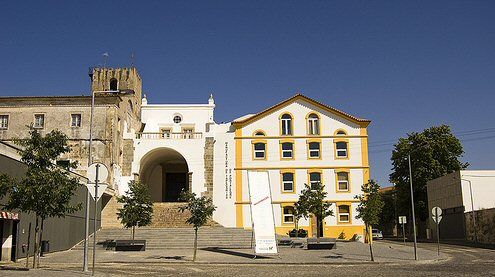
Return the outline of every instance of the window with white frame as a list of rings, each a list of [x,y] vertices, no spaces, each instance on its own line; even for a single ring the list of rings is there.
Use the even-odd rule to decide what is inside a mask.
[[[254,159],[265,159],[266,157],[266,144],[261,142],[257,142],[259,143],[254,143]]]
[[[349,176],[348,172],[339,172],[337,173],[338,185],[338,191],[349,191]]]
[[[347,205],[342,205],[338,206],[338,218],[339,222],[349,222],[350,220],[350,207]]]
[[[338,158],[346,158],[348,155],[348,146],[347,142],[344,142],[340,141],[342,142],[336,142],[336,153]]]
[[[294,173],[290,172],[285,172],[283,173],[282,174],[282,191],[285,192],[294,192]]]
[[[8,129],[9,119],[9,115],[0,115],[0,129]]]
[[[294,223],[294,208],[291,206],[287,206],[283,207],[283,223]]]
[[[312,190],[316,184],[321,184],[321,173],[319,172],[311,172],[309,177],[310,181],[310,186]]]
[[[81,122],[82,118],[81,114],[71,114],[71,127],[81,127]]]
[[[282,158],[290,159],[293,158],[293,143],[291,142],[283,142],[281,148],[282,146]]]
[[[308,146],[309,148],[309,158],[319,158],[320,156],[320,142],[309,142]]]
[[[44,114],[35,114],[34,119],[34,123],[33,127],[36,128],[44,128],[45,118]]]
[[[291,115],[287,114],[283,114],[281,118],[281,121],[282,135],[292,135],[292,119]]]
[[[313,113],[309,115],[308,120],[308,134],[311,135],[318,135],[320,134],[319,119],[318,115]]]

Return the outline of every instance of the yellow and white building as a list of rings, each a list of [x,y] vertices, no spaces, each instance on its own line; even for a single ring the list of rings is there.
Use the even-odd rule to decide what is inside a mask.
[[[292,208],[305,184],[320,182],[325,186],[324,190],[328,193],[326,201],[332,203],[333,217],[325,218],[323,236],[350,239],[356,234],[363,234],[364,225],[361,220],[355,219],[357,204],[356,195],[361,193],[361,185],[369,181],[368,143],[367,128],[371,121],[354,117],[302,95],[298,94],[257,114],[245,116],[232,122],[234,157],[234,173],[225,179],[232,178],[235,185],[235,194],[231,202],[235,207],[235,213],[231,211],[227,213],[229,218],[235,218],[235,227],[251,228],[247,174],[247,170],[265,170],[269,172],[277,233],[284,234],[294,228],[294,218],[292,214]],[[307,230],[310,236],[316,234],[316,219],[301,219],[299,226]],[[223,216],[215,216],[217,221],[222,222]],[[226,215],[224,211],[219,210],[217,214]],[[234,222],[228,222],[231,226]]]

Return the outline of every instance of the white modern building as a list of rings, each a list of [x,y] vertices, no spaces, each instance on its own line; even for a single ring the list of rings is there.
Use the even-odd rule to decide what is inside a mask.
[[[489,221],[495,222],[491,219],[495,218],[495,179],[495,170],[460,170],[430,181],[427,183],[428,205],[430,211],[435,207],[440,207],[442,210],[442,218],[440,222],[440,238],[447,239],[473,239],[474,229],[477,228],[479,234],[481,231],[485,214],[490,217]],[[435,221],[430,217],[430,226],[432,230],[432,237],[436,237]],[[476,226],[472,219],[474,213],[479,219]],[[494,225],[490,228],[492,232],[491,236],[495,237]]]

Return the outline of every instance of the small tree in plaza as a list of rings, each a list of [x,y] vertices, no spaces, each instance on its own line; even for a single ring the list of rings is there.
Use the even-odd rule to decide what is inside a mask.
[[[319,181],[318,183],[314,183],[310,186],[306,184],[304,188],[299,196],[299,200],[296,202],[295,206],[297,206],[298,212],[304,217],[311,215],[315,216],[317,223],[317,237],[321,237],[323,228],[323,220],[328,216],[333,216],[333,212],[331,209],[331,203],[325,201],[326,195],[328,194],[324,190],[324,186]]]
[[[140,182],[130,181],[129,184],[129,190],[125,194],[117,198],[117,201],[124,204],[122,208],[118,209],[117,217],[126,228],[132,228],[132,241],[135,237],[135,227],[147,226],[151,224],[153,211],[153,204],[148,186]]]
[[[380,215],[384,206],[384,202],[379,192],[380,186],[373,180],[370,180],[367,184],[362,185],[362,190],[364,194],[355,197],[360,201],[358,205],[357,211],[358,213],[356,217],[358,219],[362,219],[365,224],[366,231],[366,235],[370,249],[371,261],[374,261],[372,246],[372,234],[371,230],[372,226],[378,224],[380,220]]]
[[[205,196],[197,197],[195,193],[188,192],[182,191],[180,199],[188,203],[178,209],[182,212],[188,210],[191,214],[190,218],[186,222],[194,227],[195,235],[194,241],[194,245],[193,262],[196,258],[197,247],[198,229],[207,223],[208,220],[212,217],[213,213],[216,209],[211,198]]]
[[[44,222],[47,218],[56,217],[63,217],[68,213],[72,213],[82,208],[81,203],[74,204],[70,201],[81,184],[77,177],[71,177],[68,169],[77,167],[77,162],[70,162],[66,168],[59,167],[54,162],[59,156],[69,152],[70,148],[67,143],[68,139],[66,135],[59,131],[55,130],[43,136],[35,129],[31,129],[30,134],[30,138],[16,140],[16,143],[22,147],[19,153],[21,157],[21,161],[27,165],[27,170],[25,175],[19,180],[3,174],[0,178],[0,186],[3,194],[9,196],[5,208],[9,210],[19,210],[26,213],[34,213],[36,219],[35,228],[35,233],[34,256],[33,267],[36,267],[36,258],[39,252],[40,242],[43,238],[43,230]]]

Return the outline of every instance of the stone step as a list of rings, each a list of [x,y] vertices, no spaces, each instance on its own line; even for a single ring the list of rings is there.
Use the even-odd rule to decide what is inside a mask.
[[[147,241],[147,249],[163,249],[186,248],[192,248],[194,241],[194,228],[147,228],[137,228],[135,234],[135,239],[143,239]],[[198,234],[198,247],[211,247],[234,248],[247,248],[251,247],[252,233],[248,230],[237,228],[213,227],[204,227],[199,229]],[[131,230],[119,228],[117,229],[102,229],[97,232],[97,241],[101,243],[107,240],[126,239],[131,239]],[[83,249],[83,242],[73,248],[76,249]],[[102,249],[105,247],[101,244],[96,247]]]

